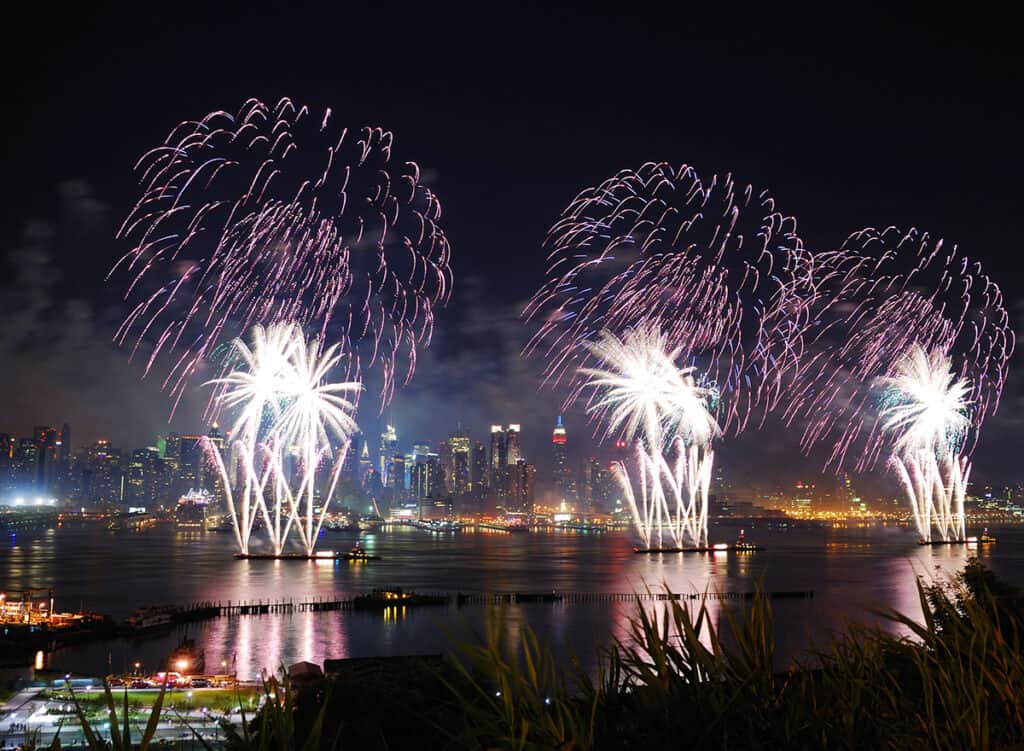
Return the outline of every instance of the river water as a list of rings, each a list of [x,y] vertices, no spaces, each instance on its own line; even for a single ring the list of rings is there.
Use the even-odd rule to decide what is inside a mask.
[[[747,537],[768,548],[755,554],[635,555],[628,532],[597,534],[554,532],[520,534],[480,531],[440,535],[403,527],[371,533],[324,533],[319,549],[349,550],[357,538],[382,560],[370,562],[236,560],[231,535],[175,530],[164,524],[142,532],[112,531],[87,523],[9,539],[0,550],[0,592],[53,586],[58,610],[88,609],[122,619],[143,605],[205,601],[340,599],[381,587],[453,592],[549,592],[625,593],[667,585],[676,592],[748,592],[760,585],[766,590],[814,590],[814,599],[777,600],[773,604],[778,651],[784,660],[824,640],[850,620],[887,623],[876,612],[889,607],[918,616],[916,577],[947,576],[959,570],[972,552],[962,546],[920,547],[908,528],[879,526],[861,529],[746,527]],[[187,627],[187,633],[204,645],[208,671],[226,663],[245,678],[300,660],[322,663],[325,658],[442,653],[457,639],[471,638],[485,626],[488,607],[424,607],[401,613],[361,612],[298,613],[220,618]],[[512,635],[527,624],[562,657],[575,656],[592,668],[596,648],[624,635],[636,603],[608,601],[573,604],[533,603],[509,606],[505,625]],[[45,656],[48,668],[92,675],[124,670],[137,661],[154,670],[186,632],[181,628],[142,639],[118,639],[76,646]],[[1024,528],[993,529],[1000,541],[976,552],[987,565],[1015,584],[1024,585]],[[734,539],[736,527],[712,528],[712,539]],[[721,618],[721,604],[711,602],[712,617]]]

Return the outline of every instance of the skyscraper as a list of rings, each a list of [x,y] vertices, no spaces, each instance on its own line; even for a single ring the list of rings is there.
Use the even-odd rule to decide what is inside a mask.
[[[369,473],[373,470],[373,466],[368,449],[368,442],[363,439],[362,444],[361,452],[359,456],[359,465],[358,484],[360,487],[365,485]]]
[[[350,488],[357,488],[360,484],[360,472],[359,461],[361,452],[365,445],[364,435],[360,432],[356,431],[351,435],[344,460],[344,465],[342,471],[342,476]]]
[[[121,504],[124,498],[123,475],[121,464],[121,451],[110,446],[110,441],[100,439],[89,448],[87,454],[86,476],[83,483],[89,501],[98,504]]]
[[[456,495],[464,495],[470,491],[471,477],[470,439],[467,433],[459,429],[450,438],[449,443],[450,457],[450,468],[446,468],[446,477],[448,481],[450,492]]]
[[[520,458],[515,465],[508,466],[509,488],[507,506],[509,510],[527,513],[532,512],[534,501],[534,490],[536,471],[535,466]]]
[[[505,449],[506,455],[505,464],[508,466],[516,465],[522,457],[520,442],[520,424],[509,424],[506,431],[505,438]]]
[[[494,497],[504,497],[507,491],[507,478],[505,469],[506,459],[506,452],[505,435],[503,427],[499,425],[491,425],[490,470],[488,484],[489,493]]]
[[[502,425],[495,425],[491,424],[491,433],[490,462],[491,470],[497,470],[506,466],[506,456],[505,433]]]
[[[130,505],[143,506],[156,506],[161,485],[163,463],[155,446],[133,450],[127,469],[126,486],[126,500]]]
[[[60,451],[59,432],[53,427],[37,426],[34,430],[34,437],[37,445],[34,487],[40,492],[49,494],[55,492],[57,482]]]
[[[13,488],[12,462],[16,443],[9,434],[0,434],[0,492],[7,492]]]
[[[24,489],[31,489],[35,485],[38,462],[38,455],[39,445],[34,437],[20,439],[14,452],[11,466],[14,486]]]
[[[487,447],[480,441],[473,442],[471,465],[471,479],[472,491],[479,499],[483,499],[486,495],[488,475]]]
[[[379,465],[380,469],[380,479],[385,487],[392,487],[394,482],[389,473],[393,458],[399,454],[397,432],[394,426],[388,424],[380,437]]]
[[[443,470],[445,475],[444,488],[449,493],[453,492],[452,484],[454,479],[453,453],[449,442],[443,440],[438,443],[438,452],[440,465]]]
[[[552,435],[553,467],[553,477],[556,496],[555,500],[556,504],[563,501],[570,503],[577,501],[576,485],[568,458],[568,446],[567,433],[561,414],[557,418]]]
[[[412,474],[412,494],[420,501],[440,495],[442,475],[440,464],[439,455],[435,453],[428,453],[424,455],[418,455]]]

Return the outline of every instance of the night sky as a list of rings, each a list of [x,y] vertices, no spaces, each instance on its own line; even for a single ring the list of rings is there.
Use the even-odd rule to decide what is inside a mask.
[[[649,160],[694,164],[701,173],[732,172],[739,181],[772,190],[781,211],[797,216],[806,246],[832,248],[861,226],[916,226],[959,243],[1000,282],[1017,325],[1022,289],[1020,248],[1022,49],[1014,25],[995,15],[967,19],[928,11],[891,15],[857,4],[779,13],[770,3],[755,12],[737,4],[670,15],[657,5],[620,4],[617,12],[547,5],[478,4],[456,12],[419,6],[331,3],[330,9],[290,2],[264,7],[247,4],[74,7],[67,11],[39,4],[8,30],[3,48],[5,153],[0,220],[6,262],[0,294],[6,320],[0,330],[0,431],[26,434],[34,424],[73,423],[76,445],[102,435],[129,449],[168,429],[169,402],[109,340],[125,309],[103,277],[124,248],[112,236],[136,197],[132,164],[178,122],[217,109],[235,110],[250,96],[272,102],[285,95],[318,109],[327,106],[348,126],[379,125],[395,132],[395,154],[418,162],[443,203],[456,283],[451,307],[439,316],[434,347],[421,355],[414,385],[400,394],[385,414],[396,423],[403,441],[444,438],[460,419],[481,439],[489,422],[521,422],[527,458],[546,466],[548,438],[561,394],[538,392],[535,365],[518,358],[528,331],[516,316],[544,275],[544,232],[579,189]],[[999,415],[988,422],[975,458],[981,476],[1018,481],[1021,389],[1012,376]],[[788,441],[750,435],[719,454],[727,466],[748,465],[755,474],[801,464]],[[200,429],[201,398],[185,402],[172,428]],[[377,433],[376,405],[367,404],[359,416],[368,433]],[[568,426],[581,439],[590,432],[577,415]]]

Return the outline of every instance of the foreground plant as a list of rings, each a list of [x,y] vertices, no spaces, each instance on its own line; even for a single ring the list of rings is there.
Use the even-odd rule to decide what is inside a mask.
[[[529,629],[520,638],[518,655],[506,645],[502,617],[491,618],[484,644],[462,648],[457,664],[471,689],[459,692],[467,708],[467,729],[452,739],[463,747],[515,749],[752,749],[771,748],[842,749],[1010,749],[1024,742],[1024,658],[1021,651],[1021,601],[1003,588],[995,595],[996,580],[975,562],[964,575],[946,587],[918,587],[924,622],[893,611],[882,615],[907,635],[894,635],[876,627],[852,625],[826,645],[781,671],[776,664],[772,615],[767,599],[758,597],[744,613],[724,612],[716,624],[704,600],[693,606],[675,599],[653,612],[638,604],[628,638],[618,642],[601,657],[596,683],[574,664],[567,678]]]

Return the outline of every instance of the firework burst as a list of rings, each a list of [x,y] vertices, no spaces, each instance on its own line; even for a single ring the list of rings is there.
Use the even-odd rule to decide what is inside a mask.
[[[136,165],[141,195],[117,234],[131,246],[110,273],[126,276],[125,298],[134,305],[117,333],[118,343],[131,343],[133,354],[147,348],[146,374],[162,359],[169,363],[164,383],[176,404],[193,375],[220,346],[253,326],[291,320],[323,340],[337,342],[351,356],[346,363],[354,380],[369,366],[379,365],[382,376],[381,403],[389,401],[397,384],[412,378],[418,345],[430,344],[434,308],[447,302],[451,290],[450,248],[440,222],[441,204],[424,182],[416,163],[392,160],[393,134],[376,127],[355,132],[336,126],[330,108],[317,114],[284,98],[272,106],[251,98],[234,114],[221,110],[174,127],[163,144],[144,153]]]
[[[568,384],[567,404],[577,399],[587,380],[586,371],[599,356],[590,346],[604,329],[618,334],[647,327],[663,332],[669,350],[684,353],[719,388],[718,419],[724,429],[739,432],[754,414],[763,415],[777,404],[783,392],[775,364],[787,343],[793,285],[783,276],[795,266],[786,259],[802,248],[794,219],[778,212],[771,195],[734,182],[730,175],[702,180],[692,167],[649,162],[639,169],[623,171],[595,187],[585,189],[570,204],[548,233],[549,264],[547,279],[524,310],[524,318],[540,324],[526,351],[544,356],[548,382]]]
[[[826,467],[870,471],[882,458],[894,468],[908,498],[922,538],[929,541],[933,522],[945,539],[963,539],[962,508],[970,456],[985,418],[996,410],[1015,343],[1000,288],[956,246],[915,230],[904,233],[892,228],[880,231],[869,228],[853,234],[839,251],[794,256],[791,277],[796,280],[790,299],[797,300],[784,369],[789,387],[784,416],[787,425],[802,425],[802,444],[807,451],[819,444],[827,447]]]

